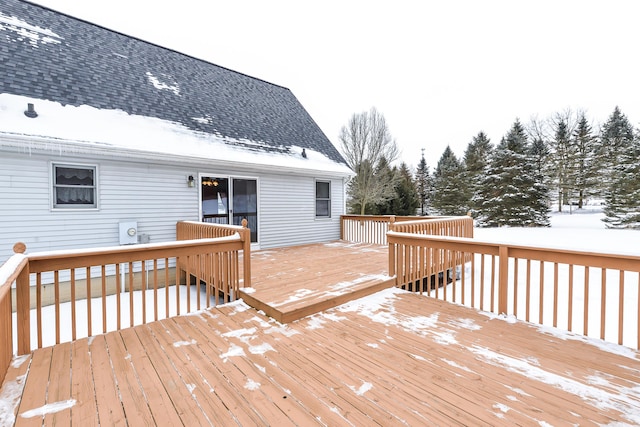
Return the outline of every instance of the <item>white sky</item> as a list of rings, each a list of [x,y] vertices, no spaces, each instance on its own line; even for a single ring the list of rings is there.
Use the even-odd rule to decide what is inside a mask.
[[[584,109],[597,128],[618,105],[635,127],[640,123],[640,63],[638,56],[640,2],[633,0],[541,0],[511,1],[507,0],[409,1],[394,2],[371,0],[304,2],[289,0],[200,1],[191,0],[169,3],[146,0],[31,0],[48,7],[291,89],[332,142],[337,145],[339,131],[352,115],[375,107],[384,115],[402,151],[402,159],[415,166],[424,147],[428,164],[433,168],[448,143],[459,157],[473,136],[483,129],[496,144],[518,116],[526,124],[534,115],[541,119],[565,109]]]

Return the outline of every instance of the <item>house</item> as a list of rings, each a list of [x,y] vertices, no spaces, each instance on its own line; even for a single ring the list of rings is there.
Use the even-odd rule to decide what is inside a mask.
[[[4,0],[0,5],[0,213],[0,260],[8,259],[14,243],[22,240],[30,251],[174,240],[176,221],[189,220],[239,224],[246,217],[255,247],[266,248],[339,239],[340,215],[344,213],[345,182],[352,173],[343,158],[289,89],[21,0]]]

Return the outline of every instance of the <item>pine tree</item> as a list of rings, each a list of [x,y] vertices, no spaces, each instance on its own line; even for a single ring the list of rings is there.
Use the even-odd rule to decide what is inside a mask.
[[[527,136],[520,122],[516,120],[508,134],[503,138],[494,151],[491,160],[481,191],[481,196],[483,200],[482,207],[478,220],[480,225],[493,227],[500,226],[549,226],[548,191],[536,169]]]
[[[555,126],[554,138],[551,142],[552,146],[551,166],[553,181],[558,193],[558,211],[561,212],[563,206],[570,204],[570,197],[575,186],[575,175],[574,171],[575,159],[575,149],[567,121],[564,117],[560,117]]]
[[[416,214],[416,211],[419,206],[418,193],[410,170],[406,163],[403,162],[397,171],[396,192],[396,196],[392,201],[392,213],[395,215],[412,216]]]
[[[578,201],[578,207],[582,208],[587,198],[593,195],[600,194],[597,190],[597,170],[595,167],[595,161],[596,139],[592,134],[592,129],[587,120],[586,116],[583,112],[579,117],[576,129],[573,135],[573,144],[575,148],[575,179],[574,186]]]
[[[620,163],[622,154],[631,144],[634,137],[633,132],[633,128],[625,115],[620,110],[617,106],[609,117],[606,123],[603,125],[597,147],[596,160],[597,167],[600,171],[600,180],[606,190],[609,186],[608,178],[613,176],[613,168]]]
[[[432,206],[439,215],[465,215],[469,208],[468,203],[469,199],[468,195],[463,166],[448,145],[440,158],[435,171],[433,179],[434,190],[432,200]]]
[[[481,131],[474,137],[465,150],[464,157],[465,179],[468,186],[469,204],[471,213],[474,218],[477,217],[477,213],[480,207],[479,195],[482,182],[485,177],[490,158],[494,148],[486,134]]]
[[[420,209],[420,215],[424,215],[427,213],[431,191],[431,184],[429,168],[424,157],[424,149],[422,149],[422,155],[416,171],[415,179]]]
[[[610,177],[605,194],[605,216],[603,220],[608,228],[640,228],[640,162],[638,158],[640,151],[638,139],[634,135],[633,128],[624,114],[623,115],[617,106],[603,127],[601,139],[601,153],[606,156],[605,170]]]

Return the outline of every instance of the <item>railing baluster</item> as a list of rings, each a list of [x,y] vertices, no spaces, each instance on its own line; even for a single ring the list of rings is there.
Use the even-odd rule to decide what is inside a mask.
[[[60,300],[59,277],[59,270],[54,270],[54,282],[55,304],[55,333],[56,339],[55,343],[58,344],[60,343]]]
[[[558,264],[557,262],[553,264],[554,266],[554,286],[553,307],[553,326],[557,328],[558,322]]]
[[[91,306],[92,302],[91,283],[91,267],[87,266],[85,271],[86,283],[86,292],[87,314],[87,336],[92,336],[92,315]]]
[[[42,348],[42,278],[41,273],[36,273],[36,293],[37,327],[37,338],[38,348]]]
[[[72,341],[76,341],[76,290],[75,271],[75,267],[70,270],[70,288],[71,310],[71,323],[72,337]]]
[[[102,332],[103,334],[107,332],[107,316],[106,299],[107,295],[106,286],[106,265],[102,264],[101,267],[101,275],[102,297],[102,327],[103,325]],[[115,289],[116,293],[118,293],[120,289]],[[117,279],[117,272],[116,277]]]
[[[573,326],[572,322],[573,314],[573,309],[574,275],[574,268],[573,264],[569,264],[568,269],[569,275],[568,284],[569,282],[568,291],[568,305],[567,309],[568,315],[568,325],[567,329],[570,331],[573,331]]]
[[[622,345],[623,339],[623,333],[624,325],[623,321],[624,315],[624,300],[625,274],[623,270],[620,270],[619,275],[619,298],[618,321],[618,344]]]
[[[606,314],[606,277],[607,269],[602,267],[601,272],[601,316],[600,335],[600,339],[604,340],[605,336]]]

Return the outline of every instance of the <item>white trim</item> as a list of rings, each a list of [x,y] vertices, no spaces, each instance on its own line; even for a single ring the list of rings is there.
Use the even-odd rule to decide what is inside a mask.
[[[0,151],[4,150],[20,153],[28,152],[33,153],[54,154],[68,153],[72,155],[88,155],[97,156],[125,161],[137,161],[141,160],[167,163],[174,165],[178,162],[195,164],[212,163],[212,158],[139,150],[107,144],[99,144],[87,141],[76,141],[36,135],[17,134],[5,132],[0,132]],[[278,173],[289,175],[312,175],[329,178],[346,177],[352,176],[353,172],[346,166],[335,162],[335,169],[321,170],[316,169],[284,166],[278,166]],[[273,173],[273,165],[214,159],[216,167],[222,169],[245,169],[249,168],[258,172]],[[239,158],[243,157],[239,151]]]
[[[256,221],[258,226],[257,235],[257,242],[252,242],[252,248],[259,249],[261,229],[261,209],[260,186],[260,177],[256,176],[240,175],[231,175],[227,173],[217,173],[213,172],[209,173],[205,172],[199,172],[197,176],[198,196],[198,220],[202,221],[203,214],[202,207],[202,186],[201,182],[203,177],[213,177],[227,179],[228,192],[227,199],[228,201],[227,214],[231,222],[233,217],[232,213],[234,208],[233,203],[233,179],[256,180],[256,207],[257,211],[256,216]]]
[[[328,220],[332,219],[332,205],[331,188],[332,184],[331,180],[319,179],[316,178],[314,181],[314,211],[316,220]],[[322,215],[318,215],[317,206],[318,197],[317,184],[320,183],[326,183],[329,185],[328,192],[328,199],[329,203],[328,210],[328,215],[326,216]],[[321,199],[324,200],[326,199]]]
[[[96,163],[80,163],[61,161],[49,160],[49,184],[48,188],[49,196],[49,204],[51,212],[75,212],[100,211],[99,193],[99,165]],[[78,168],[93,169],[94,173],[94,201],[95,206],[86,207],[70,205],[70,207],[57,207],[54,198],[54,188],[55,184],[54,173],[55,167],[65,167]]]

